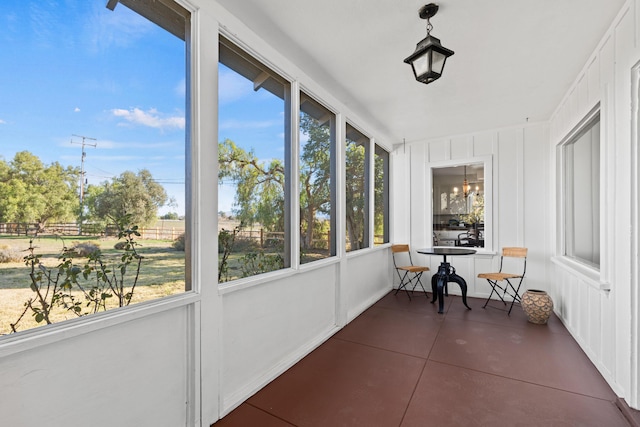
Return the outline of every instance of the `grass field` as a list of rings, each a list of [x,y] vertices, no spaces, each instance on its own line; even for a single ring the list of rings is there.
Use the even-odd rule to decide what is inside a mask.
[[[185,252],[173,250],[171,240],[159,240],[139,239],[137,250],[144,257],[139,277],[131,304],[133,304],[183,292],[185,287]],[[10,323],[15,323],[25,308],[25,303],[36,294],[30,289],[31,281],[29,276],[30,268],[22,261],[0,263],[0,335],[12,332]],[[53,268],[60,263],[58,257],[61,253],[64,245],[71,247],[74,243],[92,242],[98,245],[105,257],[118,257],[123,253],[113,248],[118,239],[81,236],[66,236],[64,240],[51,236],[33,238],[34,253],[41,256],[41,263],[48,268]],[[239,241],[228,260],[228,274],[221,281],[238,279],[244,276],[242,268],[247,266],[244,258],[247,253],[263,251],[255,244]],[[29,254],[30,238],[22,236],[0,236],[0,248],[9,247],[18,253],[20,258]],[[38,324],[30,311],[21,319],[17,330],[24,330],[44,325],[44,321]],[[301,259],[302,263],[324,258],[330,254],[325,250],[305,251]],[[55,322],[77,317],[71,313],[60,309],[52,314],[51,319]],[[238,223],[232,220],[220,218],[219,229],[232,230]],[[184,229],[184,221],[165,221],[163,227],[180,228]],[[264,249],[265,255],[277,255],[278,249]],[[117,305],[116,299],[111,297],[111,309]],[[79,259],[77,265],[84,265],[86,259]],[[259,274],[258,270],[250,274]]]
[[[185,285],[185,269],[184,252],[173,250],[171,241],[140,240],[137,250],[144,257],[132,304],[183,292]],[[10,324],[16,321],[24,309],[24,303],[35,294],[30,288],[29,268],[22,262],[0,263],[0,335],[11,332]],[[71,246],[73,242],[93,242],[99,245],[101,250],[106,257],[116,257],[123,252],[113,249],[117,239],[101,239],[75,236],[67,238],[63,241],[54,237],[47,236],[33,239],[35,254],[42,254],[41,263],[49,268],[57,266],[59,262],[58,257],[62,250],[64,244]],[[28,255],[29,238],[1,236],[0,246],[9,246],[24,256]],[[37,323],[31,314],[27,313],[18,326],[19,331],[42,325]],[[56,321],[76,317],[75,315],[61,310],[51,317]],[[82,265],[85,259],[78,260]],[[133,277],[133,271],[129,274]]]

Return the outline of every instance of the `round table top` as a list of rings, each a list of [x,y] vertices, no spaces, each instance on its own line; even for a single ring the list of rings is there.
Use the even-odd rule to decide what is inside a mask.
[[[437,247],[435,248],[426,248],[417,250],[417,252],[421,254],[434,255],[469,255],[477,253],[475,249],[464,248],[446,247]]]

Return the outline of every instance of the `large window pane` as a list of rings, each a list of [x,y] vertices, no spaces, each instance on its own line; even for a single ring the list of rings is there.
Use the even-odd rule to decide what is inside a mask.
[[[563,155],[564,207],[564,255],[575,259],[595,267],[599,267],[600,261],[600,185],[600,124],[599,115],[585,126],[583,130],[568,142],[562,146]]]
[[[125,0],[109,2],[110,11],[103,1],[69,2],[11,2],[4,8],[0,28],[3,65],[0,69],[0,260],[0,333],[25,329],[178,293],[190,288],[187,265],[188,245],[187,201],[185,197],[185,158],[189,158],[185,144],[189,122],[187,57],[190,26],[190,14],[177,4]]]
[[[346,250],[351,251],[369,247],[368,229],[369,219],[368,220],[369,192],[366,184],[369,171],[368,163],[370,139],[348,123],[346,129],[346,173],[345,177],[346,187]]]
[[[432,167],[433,199],[433,230],[434,246],[456,246],[485,247],[485,235],[490,231],[485,229],[486,220],[485,203],[485,163],[470,163],[461,165],[437,167]]]
[[[219,65],[219,230],[219,283],[281,269],[290,265],[289,248],[289,198],[287,194],[289,166],[286,161],[290,137],[288,128],[289,84],[277,74],[226,39],[221,38]]]
[[[375,179],[374,198],[374,245],[389,243],[389,153],[385,150],[377,145],[375,145],[374,172]]]
[[[300,97],[300,202],[300,264],[335,255],[336,251],[335,236],[335,217],[334,213],[335,187],[334,181],[335,131],[336,122],[335,115],[322,105],[305,94],[301,92]]]

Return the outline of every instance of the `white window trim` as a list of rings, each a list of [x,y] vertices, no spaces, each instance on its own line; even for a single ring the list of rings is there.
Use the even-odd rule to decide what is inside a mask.
[[[611,265],[612,261],[609,257],[609,245],[612,225],[610,220],[613,216],[606,207],[613,205],[605,200],[613,197],[613,192],[608,189],[609,175],[614,169],[608,165],[614,156],[608,154],[608,148],[605,142],[609,131],[606,109],[597,103],[555,146],[556,158],[556,173],[557,177],[556,192],[556,239],[555,256],[551,258],[552,262],[567,271],[576,274],[592,287],[599,290],[611,290]],[[564,171],[565,157],[563,147],[574,140],[597,115],[600,115],[600,187],[601,191],[599,232],[600,236],[600,266],[596,267],[582,262],[578,259],[564,255],[566,245],[565,212],[565,180]],[[606,89],[605,91],[605,103],[608,98]]]

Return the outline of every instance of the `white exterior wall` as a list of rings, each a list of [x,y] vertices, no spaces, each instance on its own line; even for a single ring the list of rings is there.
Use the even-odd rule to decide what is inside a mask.
[[[340,127],[348,120],[374,137],[379,134],[374,124],[368,123],[340,102],[331,92],[315,83],[289,59],[285,58],[215,2],[206,0],[176,0],[193,12],[192,66],[192,156],[190,172],[192,176],[191,203],[193,263],[191,271],[194,291],[86,318],[44,327],[0,339],[0,425],[13,427],[52,426],[138,427],[143,426],[208,426],[230,411],[325,340],[391,289],[389,244],[346,254],[343,243],[339,245],[339,257],[244,280],[219,288],[216,282],[217,272],[217,102],[218,32],[222,31],[293,82],[293,87],[301,86],[337,111]],[[343,194],[338,205],[339,219],[344,218]],[[344,224],[338,223],[338,236],[344,236]],[[375,140],[383,148],[386,142]]]
[[[630,1],[624,7],[582,70],[550,121],[550,140],[548,149],[553,177],[548,188],[552,197],[550,215],[555,219],[557,206],[556,146],[599,103],[601,116],[601,223],[601,269],[595,276],[575,265],[569,264],[561,258],[556,243],[560,236],[559,226],[553,221],[549,238],[554,262],[550,269],[551,290],[556,312],[613,389],[633,408],[640,408],[638,397],[638,322],[638,152],[637,147],[638,75],[640,20],[637,1]],[[635,109],[635,117],[632,122],[632,110],[630,106]],[[632,94],[632,82],[635,82],[635,94]]]

